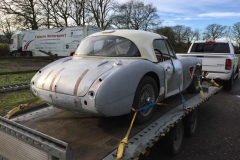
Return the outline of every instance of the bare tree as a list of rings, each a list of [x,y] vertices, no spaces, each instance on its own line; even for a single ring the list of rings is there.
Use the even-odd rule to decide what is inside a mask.
[[[175,25],[177,26],[173,26],[172,28],[175,34],[175,39],[178,44],[180,44],[187,41],[188,39],[188,35],[191,33],[188,33],[192,31],[191,30],[190,28],[183,25]]]
[[[88,0],[90,1],[86,1],[85,6],[86,4],[86,9],[89,13],[91,17],[88,18],[92,20],[88,22],[93,25],[103,29],[104,30],[111,25],[112,21],[112,16],[115,9],[116,3],[114,0]]]
[[[161,35],[162,35],[166,36],[168,40],[176,52],[177,49],[176,48],[175,34],[172,28],[173,27],[165,26],[165,27],[161,27],[157,29],[156,30],[155,32]]]
[[[204,36],[205,39],[211,39],[216,40],[214,39],[220,38],[226,35],[226,32],[227,26],[225,26],[217,24],[212,24],[208,25],[205,29]]]
[[[238,45],[238,49],[240,50],[240,22],[236,22],[238,23],[234,23],[232,27],[232,31],[231,34],[233,38],[234,42],[235,40]]]
[[[55,7],[53,3],[52,5],[52,1],[46,0],[39,0],[39,3],[42,10],[42,15],[46,18],[42,18],[45,20],[43,20],[41,25],[46,26],[48,28],[50,28],[55,25],[53,19],[54,19],[53,15],[54,17],[53,12],[53,8]]]
[[[40,9],[37,2],[39,1],[35,0],[26,0],[22,1],[18,0],[1,0],[0,3],[0,10],[4,12],[5,14],[9,14],[16,15],[17,17],[22,19],[26,26],[28,23],[31,27],[31,29],[38,29],[38,15],[41,15]]]
[[[198,29],[195,29],[193,32],[194,36],[194,40],[196,40],[197,41],[202,39],[202,31]]]
[[[87,21],[88,23],[88,19],[90,19],[89,14],[89,13],[85,8],[85,2],[86,4],[85,0],[69,0],[69,1],[72,5],[70,7],[69,17],[71,17],[72,21],[73,19],[75,25],[82,25],[84,26]]]
[[[11,26],[13,26],[12,21],[11,23],[11,18],[9,17],[3,17],[5,18],[1,18],[0,21],[0,30],[4,35],[8,43],[10,42],[11,38],[11,37],[13,34],[13,30]]]
[[[150,4],[145,5],[143,1],[131,0],[125,3],[124,3],[118,7],[118,10],[114,17],[113,24],[115,26],[118,28],[141,30],[153,30],[161,24],[162,22],[159,17],[157,13],[157,8]]]
[[[63,0],[53,0],[49,1],[50,3],[51,9],[52,7],[52,12],[50,12],[50,14],[52,18],[54,21],[56,27],[65,27],[69,26],[69,19],[70,9],[72,5],[70,2],[71,1]]]

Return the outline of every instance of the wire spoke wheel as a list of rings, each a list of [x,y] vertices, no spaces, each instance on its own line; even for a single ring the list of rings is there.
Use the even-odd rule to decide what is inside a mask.
[[[149,84],[147,84],[142,90],[141,94],[140,95],[139,104],[139,108],[140,108],[149,104],[150,103],[154,102],[155,98],[155,94],[153,86]],[[140,115],[141,114],[144,116],[148,116],[151,112],[153,108],[151,108],[146,110],[140,111]]]
[[[133,108],[138,109],[140,109],[145,106],[151,103],[156,101],[157,94],[158,88],[157,90],[157,85],[155,81],[152,77],[146,76],[144,77],[143,77],[138,86],[134,97]],[[155,110],[155,107],[153,107],[148,109],[140,111],[138,113],[136,116],[135,122],[139,124],[141,124],[145,123],[150,120]],[[132,114],[133,116],[133,113]]]

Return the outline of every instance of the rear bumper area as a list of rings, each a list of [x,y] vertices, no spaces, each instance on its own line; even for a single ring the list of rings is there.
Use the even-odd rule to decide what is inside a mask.
[[[212,79],[216,79],[225,80],[229,80],[231,77],[232,72],[231,74],[231,72],[227,73],[216,73],[206,72],[205,76],[207,77],[205,78]]]
[[[81,97],[70,95],[63,94],[49,91],[43,90],[32,86],[33,94],[38,97],[42,100],[54,106],[55,107],[62,109],[80,113],[84,114],[88,114],[98,116],[104,116],[96,110],[95,105],[95,101],[94,99],[90,99],[86,96],[87,97]]]

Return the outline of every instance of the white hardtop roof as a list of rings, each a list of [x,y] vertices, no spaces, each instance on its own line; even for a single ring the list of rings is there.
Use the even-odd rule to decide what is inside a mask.
[[[147,59],[154,62],[157,62],[157,59],[153,48],[152,45],[154,39],[164,39],[158,34],[146,31],[136,30],[104,30],[106,31],[99,32],[92,34],[89,36],[88,37],[105,35],[118,36],[126,38],[132,41],[138,48],[141,54],[141,57],[145,59]],[[164,38],[168,39],[165,37],[164,37]]]

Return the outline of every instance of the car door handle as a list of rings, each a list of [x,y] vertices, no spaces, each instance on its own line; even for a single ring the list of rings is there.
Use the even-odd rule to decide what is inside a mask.
[[[166,71],[170,71],[171,67],[167,67],[166,70]]]

